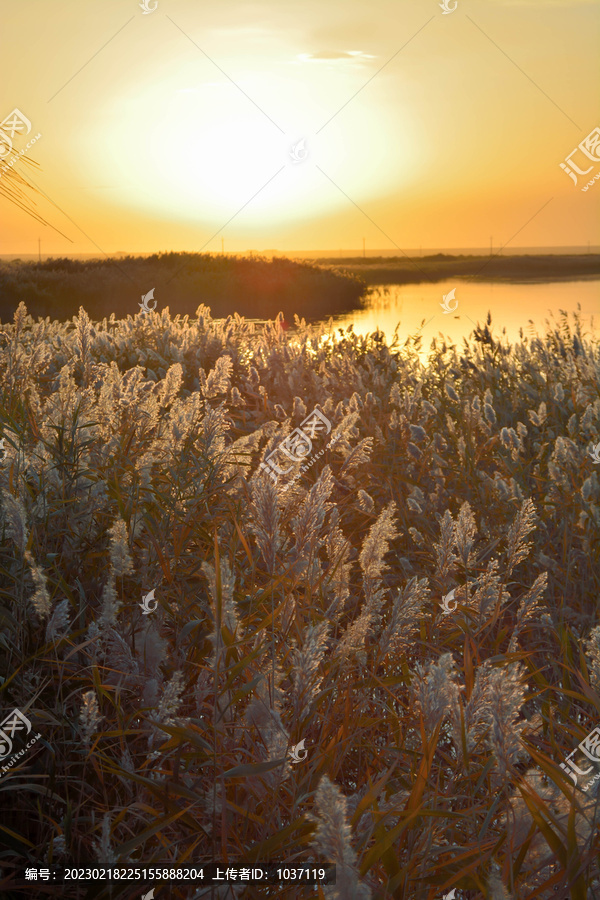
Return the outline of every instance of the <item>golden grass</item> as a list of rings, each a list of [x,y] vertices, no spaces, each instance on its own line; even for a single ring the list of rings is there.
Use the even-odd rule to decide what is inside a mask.
[[[597,790],[578,791],[558,765],[600,721],[600,649],[598,634],[600,488],[589,450],[600,441],[600,346],[564,317],[543,336],[508,347],[479,326],[463,350],[438,343],[427,370],[418,360],[419,337],[389,348],[380,334],[365,339],[346,331],[329,342],[301,321],[287,334],[278,320],[258,328],[236,316],[217,322],[203,306],[193,320],[156,313],[92,323],[83,311],[71,324],[31,319],[22,305],[0,336],[1,428],[7,454],[0,466],[0,692],[2,716],[17,706],[43,737],[0,782],[2,897],[24,896],[11,886],[11,869],[27,864],[96,862],[245,865],[254,861],[338,863],[337,889],[251,888],[217,897],[440,898],[455,886],[457,898],[600,897]],[[261,473],[259,462],[317,404],[340,439],[286,492]],[[456,610],[444,616],[440,601],[456,585]],[[293,764],[287,750],[304,739],[307,759]],[[157,611],[143,616],[139,603],[154,588]],[[112,897],[132,897],[132,886],[113,885]],[[171,896],[188,897],[188,887],[178,886]]]

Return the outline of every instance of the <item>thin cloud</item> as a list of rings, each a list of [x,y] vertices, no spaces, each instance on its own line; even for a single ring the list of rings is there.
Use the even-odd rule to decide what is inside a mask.
[[[372,59],[377,58],[373,55],[367,54],[361,51],[319,51],[312,54],[306,53],[298,55],[298,59],[305,62],[316,61],[333,61],[340,60],[357,61],[363,59]]]

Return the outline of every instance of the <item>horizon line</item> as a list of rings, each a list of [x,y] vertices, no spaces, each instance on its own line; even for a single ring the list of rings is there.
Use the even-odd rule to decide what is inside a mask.
[[[312,249],[279,250],[278,248],[247,248],[243,250],[225,250],[205,251],[164,249],[147,251],[119,250],[103,253],[105,257],[124,255],[142,257],[172,253],[181,254],[223,256],[245,255],[249,254],[290,256],[303,255],[325,256],[334,258],[347,257],[358,258],[387,257],[410,258],[409,253],[419,257],[438,254],[463,255],[470,253],[497,255],[517,255],[524,252],[547,253],[558,251],[565,253],[578,251],[583,254],[600,253],[600,244],[588,245],[527,245],[509,248],[505,247],[492,248],[479,246],[461,247],[429,247],[409,248],[405,252],[375,248],[370,250],[355,248],[330,248],[322,250]],[[42,259],[88,257],[101,259],[102,255],[91,252],[80,252],[63,255],[58,251],[41,253]],[[0,253],[0,259],[40,258],[40,247],[37,252],[18,252]]]

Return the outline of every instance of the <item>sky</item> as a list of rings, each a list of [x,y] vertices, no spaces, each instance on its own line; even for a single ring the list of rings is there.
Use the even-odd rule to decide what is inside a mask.
[[[0,2],[3,82],[0,135],[8,133],[14,149],[0,143],[1,163],[12,162],[37,187],[36,209],[50,224],[44,227],[0,197],[0,254],[38,253],[56,255],[170,251],[323,250],[339,248],[413,248],[507,247],[505,248],[599,245],[600,180],[581,190],[600,170],[600,145],[593,139],[600,122],[600,81],[597,76],[597,49],[600,37],[600,3],[547,0],[445,0],[447,11],[435,0],[324,0],[199,3],[191,0],[25,0]],[[26,167],[14,154],[24,149],[37,168]],[[590,136],[587,155],[577,146]]]

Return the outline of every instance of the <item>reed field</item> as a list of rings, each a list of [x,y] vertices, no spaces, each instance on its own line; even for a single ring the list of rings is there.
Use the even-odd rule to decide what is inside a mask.
[[[9,321],[20,302],[25,302],[32,317],[72,318],[82,304],[91,318],[100,320],[116,310],[123,316],[138,313],[139,285],[155,286],[157,304],[164,305],[162,297],[168,296],[171,307],[183,315],[194,316],[201,296],[215,317],[225,317],[234,310],[241,315],[265,320],[275,318],[280,310],[290,322],[296,310],[301,308],[306,318],[323,318],[362,307],[367,286],[361,277],[333,266],[323,267],[299,260],[227,254],[169,252],[140,256],[113,257],[94,259],[49,258],[42,261],[0,260],[0,320]]]
[[[1,718],[17,708],[41,738],[0,777],[0,897],[138,898],[155,886],[155,898],[327,898],[331,900],[439,900],[454,889],[454,900],[600,899],[599,751],[572,756],[583,775],[575,781],[561,765],[600,724],[600,342],[566,313],[514,346],[495,336],[490,317],[458,348],[436,340],[428,367],[419,362],[419,334],[388,346],[380,332],[367,337],[298,320],[286,331],[280,317],[258,326],[236,315],[216,320],[204,305],[192,317],[156,312],[92,322],[83,307],[70,321],[32,318],[21,302],[11,323],[0,324],[0,686]],[[238,869],[262,863],[337,867],[336,886],[207,886],[164,882],[25,884],[16,875],[28,865],[196,867],[213,862]],[[317,409],[332,428],[314,433],[310,459],[275,480],[261,463]]]

